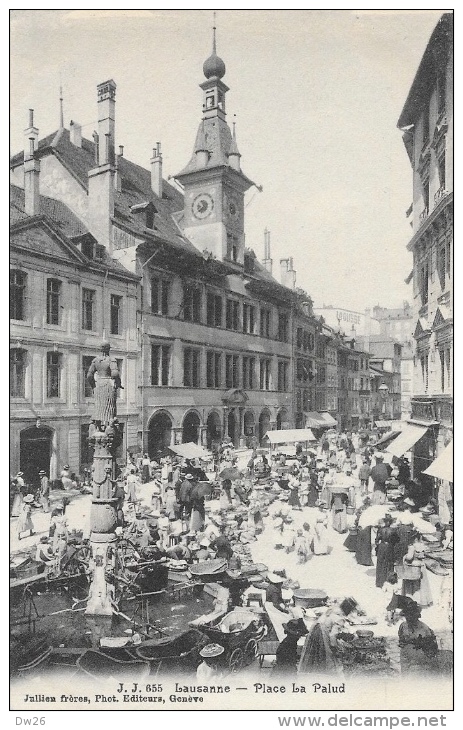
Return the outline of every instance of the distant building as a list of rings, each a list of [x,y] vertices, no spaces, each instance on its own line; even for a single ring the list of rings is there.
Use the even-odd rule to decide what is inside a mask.
[[[453,14],[447,13],[441,17],[428,43],[398,122],[413,172],[412,203],[409,209],[412,219],[413,233],[407,249],[413,253],[413,302],[414,372],[410,423],[415,425],[416,438],[413,453],[413,474],[432,485],[434,480],[423,472],[452,439],[453,433],[453,152]]]
[[[402,345],[391,338],[376,335],[368,338],[371,397],[371,411],[372,421],[391,420],[401,420],[401,359]],[[357,344],[366,348],[367,338],[358,338]]]
[[[364,336],[370,334],[380,334],[380,328],[378,322],[371,317],[368,309],[364,312],[360,312],[340,307],[328,306],[323,305],[322,307],[314,307],[314,315],[323,317],[324,322],[330,327],[343,333],[348,337]]]

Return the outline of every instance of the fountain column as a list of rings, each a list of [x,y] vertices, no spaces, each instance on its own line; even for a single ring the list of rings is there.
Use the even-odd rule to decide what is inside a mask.
[[[116,450],[121,441],[121,431],[116,416],[116,404],[117,388],[121,387],[119,374],[116,361],[109,356],[110,344],[106,342],[101,345],[102,355],[94,358],[86,377],[94,390],[95,410],[93,421],[89,430],[89,441],[94,449],[92,477],[93,492],[90,519],[90,538],[91,552],[90,569],[92,574],[86,613],[92,615],[111,616],[115,609],[114,592],[115,551],[117,519],[117,499],[113,495],[113,487],[116,477]]]

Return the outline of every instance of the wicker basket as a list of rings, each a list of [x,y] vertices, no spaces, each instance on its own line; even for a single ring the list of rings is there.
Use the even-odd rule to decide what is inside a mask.
[[[396,565],[396,572],[399,579],[404,580],[420,580],[422,576],[422,570],[421,566],[405,565]]]

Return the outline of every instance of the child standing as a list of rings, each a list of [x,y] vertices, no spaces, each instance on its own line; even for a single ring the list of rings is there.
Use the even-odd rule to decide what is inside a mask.
[[[386,621],[388,625],[393,625],[395,622],[395,612],[398,607],[398,596],[401,595],[401,587],[399,586],[398,575],[394,572],[390,572],[383,585],[382,590],[389,600],[386,609]]]

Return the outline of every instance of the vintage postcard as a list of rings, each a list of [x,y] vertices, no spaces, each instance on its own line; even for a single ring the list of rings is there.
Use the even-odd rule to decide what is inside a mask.
[[[442,10],[61,10],[11,10],[10,308],[10,705],[19,718],[56,710],[150,711],[275,710],[323,716],[330,726],[355,724],[350,711],[426,711],[438,726],[453,704],[453,12]]]

